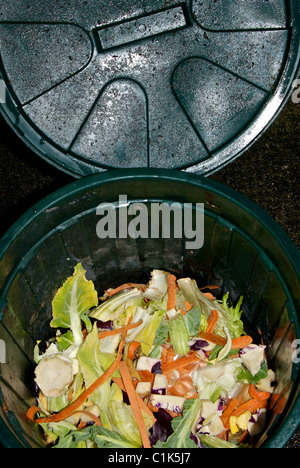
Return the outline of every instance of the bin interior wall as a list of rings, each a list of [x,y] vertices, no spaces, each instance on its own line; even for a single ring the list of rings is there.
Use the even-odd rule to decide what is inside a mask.
[[[75,265],[81,261],[87,272],[87,277],[94,281],[100,296],[104,289],[129,281],[148,281],[151,269],[157,268],[171,271],[178,276],[188,276],[196,279],[199,286],[214,284],[219,286],[219,296],[229,291],[234,303],[240,295],[244,295],[243,316],[247,332],[258,342],[262,338],[269,347],[269,357],[276,374],[280,390],[287,396],[291,390],[289,382],[297,377],[298,370],[292,366],[292,343],[299,333],[294,301],[289,287],[294,274],[280,245],[257,219],[245,211],[236,203],[202,187],[170,182],[163,188],[161,184],[147,184],[137,180],[134,186],[115,181],[108,186],[104,184],[61,198],[33,217],[11,243],[2,259],[0,269],[5,292],[0,324],[0,337],[6,344],[6,363],[0,365],[0,413],[3,417],[2,425],[6,424],[21,446],[37,446],[43,443],[35,425],[27,423],[25,414],[29,405],[33,404],[33,353],[35,341],[49,337],[51,314],[51,303],[56,291],[73,271]],[[199,250],[186,250],[185,239],[111,239],[100,240],[96,233],[96,225],[100,218],[96,214],[96,208],[100,202],[117,202],[119,197],[114,194],[127,193],[132,201],[147,199],[147,190],[152,202],[194,202],[205,201],[205,227],[204,246]],[[278,424],[271,414],[270,423]],[[278,260],[282,267],[279,274]]]

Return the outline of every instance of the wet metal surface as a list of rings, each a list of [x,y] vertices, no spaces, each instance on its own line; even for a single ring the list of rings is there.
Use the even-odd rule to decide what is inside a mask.
[[[277,112],[290,86],[298,55],[299,41],[297,19],[297,1],[272,0],[268,1],[190,0],[183,2],[157,0],[102,2],[98,0],[43,2],[39,0],[20,1],[10,2],[0,1],[0,72],[7,85],[8,100],[2,111],[6,118],[39,155],[72,175],[79,176],[108,169],[125,167],[182,168],[192,172],[210,174],[242,153],[262,132]]]

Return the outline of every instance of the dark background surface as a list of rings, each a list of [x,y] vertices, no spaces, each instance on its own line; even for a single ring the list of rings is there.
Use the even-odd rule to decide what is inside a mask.
[[[286,232],[299,250],[300,246],[299,223],[299,204],[300,196],[299,181],[300,167],[299,163],[300,137],[300,104],[294,104],[290,98],[284,109],[264,135],[243,155],[215,174],[210,178],[227,185],[259,204],[265,211],[271,215]],[[0,119],[0,236],[30,207],[45,196],[75,179],[54,168],[34,154],[20,141],[4,120]],[[287,448],[300,448],[300,428],[288,444]]]

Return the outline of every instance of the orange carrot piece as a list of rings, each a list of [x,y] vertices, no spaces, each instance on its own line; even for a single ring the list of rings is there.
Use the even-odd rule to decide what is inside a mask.
[[[123,384],[122,378],[120,377],[114,377],[113,376],[112,381],[117,384],[120,389],[125,392],[125,388]]]
[[[136,394],[138,402],[140,409],[150,416],[154,425],[155,421],[156,423],[156,419],[154,416],[152,411],[147,405],[139,394]],[[125,386],[124,386],[122,378],[118,377],[111,378],[119,387],[122,391],[126,392]]]
[[[111,377],[118,367],[120,363],[122,357],[122,353],[126,337],[127,331],[125,331],[120,342],[116,359],[106,372],[101,376],[82,393],[73,403],[58,413],[50,416],[35,419],[36,412],[42,412],[37,406],[31,407],[27,413],[27,418],[32,421],[38,424],[46,423],[59,422],[64,420],[71,416],[87,399],[90,395],[102,385]]]
[[[165,364],[167,360],[167,356],[168,350],[166,347],[162,346],[161,359],[161,364],[163,365]]]
[[[231,349],[241,349],[250,345],[253,341],[252,337],[247,335],[243,336],[241,336],[232,340],[232,345]]]
[[[249,389],[249,393],[250,397],[255,399],[258,401],[268,400],[270,398],[271,394],[270,392],[261,391],[256,388],[254,384],[250,384]]]
[[[226,428],[222,433],[217,436],[219,438],[223,440],[227,440],[228,431]]]
[[[32,405],[34,406],[31,406],[27,412],[27,418],[32,421],[34,421],[35,415],[39,412],[41,412],[40,408],[36,407],[38,406]]]
[[[229,423],[230,417],[235,409],[239,406],[239,400],[236,398],[234,398],[230,400],[226,408],[220,417],[221,421],[222,420],[224,428],[225,428],[227,431],[230,427]]]
[[[167,278],[168,288],[168,296],[167,311],[170,310],[174,309],[176,304],[176,278],[175,276],[170,274]]]
[[[124,284],[111,290],[105,291],[106,296],[110,297],[116,294],[117,293],[127,289],[137,288],[141,288],[145,286],[142,284],[130,283],[126,283]]]
[[[190,372],[185,371],[180,373],[179,377],[173,385],[168,387],[168,394],[170,394],[176,396],[183,397],[187,399],[189,399],[193,397],[196,391],[193,383],[193,379],[191,374],[190,373]]]
[[[174,361],[175,355],[175,351],[173,347],[171,346],[170,345],[167,351],[167,354],[165,363],[166,365],[172,363]]]
[[[132,329],[136,328],[142,324],[143,322],[143,320],[142,319],[137,322],[132,324],[130,323],[128,324],[124,327],[116,329],[110,330],[100,331],[98,334],[99,339],[101,339],[105,338],[109,336],[117,335],[128,331]]]
[[[231,416],[235,416],[238,417],[245,413],[246,411],[250,411],[252,413],[257,410],[261,408],[265,408],[266,406],[266,400],[258,401],[252,398],[246,402],[241,405],[232,412]]]
[[[125,388],[136,420],[141,437],[142,441],[143,448],[152,448],[149,438],[148,433],[138,402],[137,395],[134,389],[129,371],[127,365],[125,361],[121,361],[119,365],[119,369],[123,382]]]
[[[140,345],[140,343],[136,341],[133,341],[130,345],[128,349],[128,358],[132,360],[134,360],[136,351]]]
[[[102,426],[100,419],[91,412],[87,410],[79,410],[77,411],[76,411],[72,414],[78,414],[78,413],[87,415],[97,426]],[[85,422],[84,424],[86,424]]]
[[[80,430],[85,428],[87,425],[87,423],[85,422],[80,421],[78,425],[78,429],[80,429]]]
[[[203,287],[199,288],[200,291],[207,289],[213,290],[214,289],[219,289],[220,287],[216,285],[210,285]]]
[[[216,310],[212,310],[207,320],[208,324],[206,332],[209,333],[213,333],[214,330],[219,317],[218,311]]]
[[[147,405],[152,412],[155,413],[159,411],[159,408],[153,406],[149,399],[147,403]]]
[[[193,307],[189,302],[185,301],[184,300],[184,304],[187,312],[190,311]]]
[[[213,301],[215,299],[213,295],[212,294],[208,292],[209,293],[201,293],[209,299]]]
[[[181,414],[182,413],[177,413],[173,411],[166,409],[165,411],[173,418],[179,417]]]
[[[198,337],[200,337],[215,344],[222,346],[226,346],[226,339],[214,333],[205,332],[201,332]],[[253,341],[252,337],[247,335],[232,339],[232,344],[231,349],[235,350],[236,349],[241,349],[245,347],[250,345]]]
[[[152,423],[155,424],[156,420],[156,419],[153,413],[139,394],[136,394],[138,403],[140,410],[144,412],[151,417]]]
[[[246,439],[248,435],[248,431],[246,428],[238,441],[238,443],[243,443]]]
[[[282,398],[279,398],[276,404],[273,409],[273,413],[277,415],[282,414],[283,411],[286,405],[287,401],[285,397],[280,397]]]
[[[138,372],[140,379],[141,382],[150,382],[151,384],[152,385],[154,381],[155,376],[156,375],[147,370],[143,370],[145,371],[138,371]]]
[[[69,393],[68,396],[68,402],[71,403],[72,401],[74,390],[73,388],[72,388]]]
[[[226,339],[214,333],[201,332],[199,335],[199,337],[203,338],[203,339],[211,342],[217,345],[224,346],[226,345]]]
[[[201,358],[196,354],[191,354],[193,355],[188,355],[184,357],[178,359],[168,364],[165,364],[162,368],[162,373],[164,374],[174,370],[178,370],[191,364],[201,362]]]

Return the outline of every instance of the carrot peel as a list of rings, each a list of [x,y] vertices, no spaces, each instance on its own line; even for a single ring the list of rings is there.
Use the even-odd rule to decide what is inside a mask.
[[[76,411],[72,414],[82,414],[87,416],[98,426],[102,426],[100,419],[91,412],[87,410],[79,410],[77,411]]]
[[[168,288],[168,297],[167,310],[171,310],[175,308],[176,302],[176,278],[175,276],[170,274],[167,278]]]
[[[142,319],[135,323],[130,323],[128,324],[124,327],[111,330],[100,331],[98,335],[99,339],[102,339],[111,336],[120,334],[126,332],[139,326],[143,323],[143,320]]]
[[[213,332],[217,323],[219,316],[217,310],[212,310],[208,318],[208,324],[206,332],[211,333]]]
[[[252,337],[248,335],[244,335],[237,338],[234,338],[232,341],[232,345],[231,349],[241,349],[246,347],[250,345],[253,341]]]
[[[185,367],[191,364],[194,364],[202,362],[201,358],[196,354],[192,354],[185,357],[180,358],[176,360],[166,364],[162,366],[162,373],[164,374],[174,370],[177,370]]]
[[[133,386],[131,377],[129,372],[128,367],[125,361],[121,361],[119,365],[119,369],[123,382],[126,391],[134,414],[135,416],[139,431],[141,436],[142,442],[144,448],[152,448],[149,438],[147,430],[142,414],[137,395]]]
[[[135,341],[133,341],[130,345],[128,351],[128,357],[132,360],[134,360],[137,349],[141,346],[139,342]]]
[[[217,345],[224,346],[226,345],[226,339],[212,332],[202,332],[198,335],[205,340],[209,341]],[[231,349],[235,350],[236,349],[241,349],[245,347],[250,345],[253,341],[252,337],[251,336],[245,335],[246,336],[241,336],[237,338],[232,339],[232,344]]]
[[[229,423],[230,417],[235,409],[239,406],[239,400],[236,398],[232,398],[234,399],[231,399],[226,408],[221,416],[221,419],[223,423],[224,428],[227,430],[228,430],[230,426]]]
[[[252,398],[243,404],[238,407],[232,412],[231,416],[235,416],[238,417],[245,413],[246,411],[250,411],[252,413],[258,409],[267,407],[266,406],[266,400],[258,401]]]
[[[253,398],[258,401],[262,401],[270,399],[271,393],[264,391],[260,391],[256,388],[254,384],[251,384],[249,388],[249,395]]]
[[[108,297],[110,297],[118,293],[127,289],[138,288],[142,288],[145,286],[142,284],[130,283],[126,283],[114,289],[104,291],[106,296],[105,299]]]
[[[184,304],[187,312],[189,312],[193,307],[189,302],[185,301],[184,300]]]

